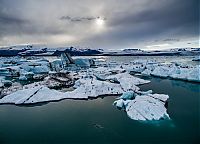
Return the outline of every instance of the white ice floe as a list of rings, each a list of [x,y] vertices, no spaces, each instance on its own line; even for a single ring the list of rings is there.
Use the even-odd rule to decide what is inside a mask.
[[[192,68],[180,68],[177,73],[174,73],[169,76],[174,79],[179,79],[189,81],[196,82],[200,82],[200,65],[198,66],[196,66]]]
[[[122,71],[117,74],[108,74],[106,71],[103,75],[102,73],[98,75],[94,74],[97,78],[98,79],[102,80],[106,80],[113,81],[117,83],[119,82],[122,87],[122,88],[124,91],[133,90],[137,90],[137,88],[135,89],[133,88],[137,85],[145,84],[150,82],[151,81],[141,79],[133,76],[131,75],[127,72]],[[97,71],[96,73],[98,73]]]
[[[100,81],[95,78],[84,78],[79,80],[75,83],[75,87],[79,87],[72,92],[72,93],[77,95],[83,95],[87,97],[94,97],[106,95],[117,94],[122,94],[124,92],[120,84],[111,83],[106,81]],[[81,96],[79,97],[82,98]]]
[[[156,63],[158,64],[152,63],[154,64],[145,62],[143,64],[141,60],[141,64],[139,63],[137,63],[133,65],[129,64],[131,65],[122,66],[125,67],[130,67],[127,69],[131,72],[135,72],[140,73],[145,76],[153,76],[165,78],[179,79],[181,80],[195,82],[200,82],[200,65],[193,66],[184,64],[186,65],[176,63],[162,64]]]
[[[168,67],[164,66],[158,66],[160,67],[156,67],[151,74],[151,75],[159,77],[164,77],[164,78],[168,77],[170,73],[169,72],[170,69]]]
[[[111,78],[115,78],[119,81],[121,86],[124,91],[134,90],[133,91],[139,90],[137,86],[135,85],[139,85],[149,83],[150,81],[145,80],[138,78],[134,77],[126,72],[127,73],[122,73],[114,75],[111,75],[107,77],[107,79]]]
[[[90,97],[95,97],[103,95],[114,94],[119,94],[123,93],[123,91],[120,86],[112,83],[99,81],[90,79],[86,79],[84,80],[80,80],[81,84],[78,88],[73,91],[69,92],[61,92],[54,90],[48,88],[43,86],[31,87],[33,88],[26,87],[27,89],[20,90],[4,97],[1,100],[0,98],[0,103],[5,103],[24,104],[28,104],[42,102],[59,100],[68,98],[73,99],[87,99]]]
[[[139,95],[145,95],[152,94],[154,92],[151,90],[147,90],[149,91],[137,91],[136,93]]]
[[[126,111],[128,116],[132,119],[139,120],[160,120],[162,118],[169,118],[167,111],[164,105],[166,104],[158,99],[153,98],[153,95],[152,97],[148,95],[143,95],[145,96],[138,96],[133,100],[128,103],[126,107]],[[167,95],[166,96],[167,98]]]
[[[59,100],[63,98],[65,98],[64,93],[54,90],[52,90],[46,87],[40,86],[36,87],[27,89],[19,90],[18,91],[6,96],[1,99],[0,98],[0,103],[5,103],[22,104],[28,104],[42,102],[52,101]]]
[[[25,102],[38,91],[40,91],[38,90],[42,88],[40,87],[36,87],[31,89],[20,90],[4,97],[1,99],[0,98],[0,103],[10,103],[19,104],[23,104]]]
[[[51,101],[60,100],[64,98],[66,98],[64,94],[64,93],[51,89],[50,89],[46,87],[38,87],[38,91],[37,89],[33,95],[32,95],[27,99],[25,99],[27,100],[22,103],[27,104],[42,102],[46,102]]]
[[[121,99],[117,100],[113,103],[114,105],[125,110],[130,118],[134,120],[142,120],[140,121],[152,120],[169,119],[169,115],[167,113],[167,109],[165,108],[165,104],[167,100],[169,97],[168,95],[160,94],[147,94],[145,95],[137,95],[134,100],[130,100],[130,97],[126,97],[128,99],[122,99],[125,98],[125,97],[121,97]],[[129,93],[126,93],[121,96],[125,95],[129,95]]]
[[[63,99],[67,98],[76,99],[83,99],[94,98],[99,96],[114,95],[118,95],[123,93],[127,91],[127,90],[138,91],[139,89],[136,85],[145,83],[150,82],[137,78],[136,78],[126,73],[122,73],[116,75],[117,80],[121,82],[119,84],[110,82],[111,81],[101,81],[97,80],[95,76],[83,76],[78,80],[76,82],[74,87],[77,88],[73,91],[69,92],[60,92],[48,88],[45,86],[49,86],[48,81],[39,82],[31,84],[24,86],[23,90],[20,90],[4,97],[0,99],[0,103],[7,103],[22,104],[35,103],[47,101],[51,101]]]

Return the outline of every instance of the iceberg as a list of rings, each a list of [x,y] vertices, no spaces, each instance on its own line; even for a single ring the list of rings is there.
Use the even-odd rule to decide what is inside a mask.
[[[92,59],[88,59],[84,58],[86,59],[80,58],[76,58],[74,61],[74,62],[76,65],[76,66],[84,68],[88,68],[94,65],[95,63]]]
[[[174,79],[178,79],[187,81],[196,82],[200,82],[200,65],[197,66],[192,68],[181,68],[180,67],[179,72],[175,73],[173,73],[169,76]]]
[[[135,93],[132,91],[129,91],[125,92],[122,94],[123,95],[116,99],[129,100],[136,98],[135,97]]]
[[[133,100],[128,103],[126,109],[127,114],[131,119],[138,120],[158,120],[162,119],[169,118],[169,116],[165,107],[165,103],[164,102],[159,100],[160,99],[156,99],[152,96],[145,95],[143,96],[138,96]],[[168,97],[167,95],[164,97]]]
[[[62,64],[61,60],[55,60],[51,62],[50,65],[52,71],[60,72],[62,69]]]
[[[63,67],[64,69],[70,65],[68,64],[74,64],[74,61],[68,53],[62,53],[61,56],[62,69]]]
[[[181,80],[195,82],[200,82],[200,75],[199,68],[200,70],[200,65],[192,66],[193,65],[181,64],[176,63],[178,62],[167,63],[169,64],[163,63],[162,64],[158,62],[156,64],[155,62],[151,63],[151,62],[140,61],[136,63],[135,62],[133,66],[131,62],[129,65],[123,65],[124,68],[131,73],[139,73],[144,76],[152,76],[164,78],[178,79]]]
[[[29,62],[25,63],[24,63],[18,67],[20,67],[20,69],[22,69],[28,72],[33,72],[35,74],[39,74],[48,73],[50,70],[50,66],[49,62],[48,62],[45,60],[30,60]]]
[[[120,109],[125,109],[125,105],[124,102],[126,102],[122,99],[120,99],[115,101],[114,100],[113,105]]]
[[[160,67],[156,67],[151,74],[151,75],[159,77],[161,77],[165,78],[169,76],[169,69],[167,67],[163,66],[158,66]]]
[[[119,108],[120,108],[124,109],[129,117],[134,120],[146,121],[149,120],[149,121],[156,120],[165,119],[169,119],[169,115],[167,114],[167,110],[165,106],[165,104],[167,100],[169,97],[168,95],[160,94],[146,94],[142,95],[138,95],[132,100],[129,99],[129,97],[127,97],[124,99],[123,99],[124,97],[120,97],[120,99],[115,101],[113,104],[114,105]],[[127,95],[127,93],[124,94]]]
[[[63,76],[63,74],[53,74],[53,76],[46,77],[43,81],[37,82],[27,85],[26,85],[20,90],[3,97],[4,98],[0,99],[0,103],[4,103],[25,104],[34,103],[59,100],[64,99],[82,99],[95,98],[100,96],[115,95],[119,95],[129,90],[133,91],[137,91],[140,89],[136,85],[150,82],[134,77],[127,73],[122,73],[115,75],[116,80],[117,80],[121,83],[115,83],[108,81],[101,81],[97,80],[95,76],[92,74],[84,73],[80,73],[82,76],[75,82],[74,86],[75,90],[68,92],[62,92],[51,89],[49,88],[54,88],[61,85],[73,84],[73,82],[69,76],[68,78],[68,75]],[[129,81],[129,83],[126,82]]]

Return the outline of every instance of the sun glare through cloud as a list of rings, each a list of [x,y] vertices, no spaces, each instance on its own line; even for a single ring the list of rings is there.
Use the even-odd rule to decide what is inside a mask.
[[[102,27],[104,25],[105,21],[104,19],[100,18],[99,17],[96,21],[97,26]]]

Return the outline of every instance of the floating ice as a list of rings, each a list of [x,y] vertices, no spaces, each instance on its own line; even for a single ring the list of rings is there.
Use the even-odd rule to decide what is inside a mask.
[[[114,102],[113,104],[118,107],[124,109],[129,117],[134,120],[142,120],[140,121],[152,120],[169,119],[169,115],[167,113],[167,109],[166,111],[165,104],[166,102],[169,97],[168,95],[160,94],[149,94],[145,95],[137,95],[134,100],[129,100],[129,97],[128,100],[120,99]],[[121,98],[123,98],[122,96]]]
[[[122,96],[121,96],[118,98],[117,99],[130,100],[134,98],[135,98],[135,93],[132,91],[128,91],[124,93],[123,92]]]
[[[63,99],[67,98],[76,99],[87,99],[91,97],[95,98],[99,96],[114,95],[118,95],[123,93],[127,91],[128,90],[137,91],[140,89],[136,85],[145,83],[150,82],[137,78],[136,78],[126,73],[123,73],[115,75],[115,78],[121,83],[113,83],[109,81],[101,81],[97,80],[95,76],[93,75],[88,76],[83,74],[82,78],[76,81],[74,86],[76,89],[70,92],[58,92],[58,91],[47,88],[47,86],[51,88],[57,86],[59,86],[61,81],[66,84],[68,81],[67,76],[66,78],[62,77],[59,78],[59,75],[55,76],[56,77],[52,80],[48,78],[43,81],[27,85],[24,86],[23,90],[18,91],[6,96],[1,99],[0,98],[0,103],[7,103],[22,104],[35,103],[47,101],[51,101]],[[128,83],[126,82],[129,81]],[[24,96],[19,96],[22,95]]]
[[[165,64],[155,63],[149,63],[144,61],[140,61],[140,64],[139,62],[131,64],[122,67],[128,68],[128,71],[140,73],[145,76],[153,76],[165,78],[179,79],[181,80],[195,82],[200,82],[200,65],[195,66],[179,64],[175,62],[173,63]]]
[[[90,66],[94,65],[94,61],[92,59],[88,59],[84,58],[86,59],[80,58],[76,58],[74,61],[75,64],[80,67],[87,68],[92,67]]]

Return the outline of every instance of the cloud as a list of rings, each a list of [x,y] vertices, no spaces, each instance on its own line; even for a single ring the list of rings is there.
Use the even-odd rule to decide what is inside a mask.
[[[162,44],[155,45],[151,45],[145,46],[148,48],[163,47],[166,47],[171,45],[168,43],[164,43]]]
[[[175,42],[180,41],[180,39],[170,38],[166,38],[168,39],[164,39],[163,41],[170,42]]]
[[[73,22],[77,22],[86,21],[90,21],[100,19],[106,20],[106,18],[101,18],[100,16],[96,17],[74,17],[66,16],[62,16],[60,19],[60,20],[64,21],[62,20],[67,20]]]
[[[187,41],[191,39],[195,41],[199,38],[199,0],[142,0],[126,0],[126,2],[119,0],[81,0],[83,1],[75,0],[74,1],[68,0],[21,0],[0,0],[0,45],[10,45],[22,43],[31,43],[36,42],[48,44],[63,45],[76,45],[105,48],[116,48],[120,49],[126,47],[138,47],[149,48],[145,45],[158,45],[164,43],[168,43],[172,46],[177,46],[176,43]],[[99,18],[106,20],[103,29],[99,29],[98,25],[95,25],[95,21]]]
[[[0,13],[0,22],[2,25],[11,24],[23,24],[27,22],[28,21],[22,20],[24,19],[17,18],[10,16],[5,15]]]

